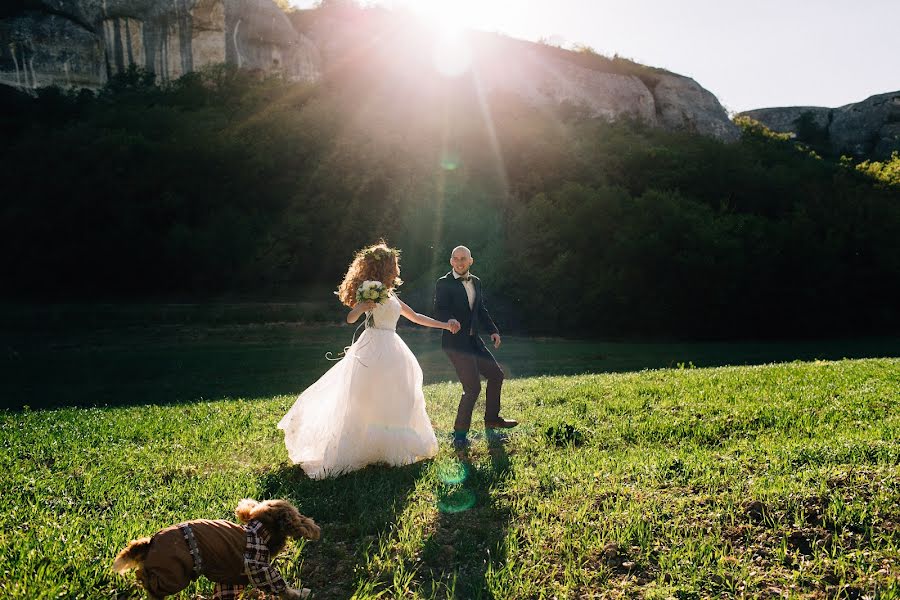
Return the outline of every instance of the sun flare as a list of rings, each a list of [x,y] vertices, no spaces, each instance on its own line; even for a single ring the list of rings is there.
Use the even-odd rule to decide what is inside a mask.
[[[479,8],[477,3],[468,1],[422,0],[406,0],[403,4],[414,14],[430,32],[429,37],[432,43],[431,51],[433,64],[436,70],[446,77],[453,78],[465,73],[471,65],[472,55],[465,31],[474,27],[477,23]]]
[[[457,35],[465,28],[472,27],[477,21],[478,4],[469,1],[457,2],[442,0],[409,0],[406,5],[424,21],[444,35]]]
[[[446,77],[453,78],[461,75],[468,70],[472,62],[472,54],[467,39],[461,34],[461,30],[447,30],[438,34],[433,41],[432,54],[432,61],[437,71]]]

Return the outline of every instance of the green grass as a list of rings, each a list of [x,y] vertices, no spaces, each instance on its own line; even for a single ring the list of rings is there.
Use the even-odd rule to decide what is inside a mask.
[[[371,467],[333,480],[311,481],[289,464],[276,423],[294,400],[294,394],[178,404],[0,412],[0,463],[4,501],[0,510],[0,598],[138,598],[141,593],[132,580],[109,572],[112,557],[130,539],[187,518],[229,518],[240,497],[288,497],[322,526],[322,541],[291,545],[277,562],[289,582],[313,588],[317,598],[379,597],[460,598],[900,598],[900,358],[799,362],[749,367],[655,370],[632,373],[510,379],[505,386],[504,413],[523,420],[505,444],[492,447],[478,437],[467,466],[454,460],[446,439],[458,398],[459,384],[439,383],[426,387],[429,412],[443,442],[437,459],[404,468]],[[203,579],[180,597],[208,597],[212,587]]]

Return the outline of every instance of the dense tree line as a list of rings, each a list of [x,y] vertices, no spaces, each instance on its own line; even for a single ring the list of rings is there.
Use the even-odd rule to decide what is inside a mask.
[[[423,82],[414,63],[403,72],[336,70],[318,84],[292,84],[218,66],[160,87],[149,73],[133,70],[115,78],[99,93],[45,89],[32,98],[4,88],[0,94],[0,175],[5,183],[2,206],[2,278],[6,297],[48,300],[184,297],[207,299],[223,293],[301,299],[307,286],[336,285],[353,249],[382,236],[404,249],[405,293],[425,309],[434,276],[444,271],[451,246],[462,242],[474,249],[477,273],[487,276],[493,311],[507,329],[598,336],[745,337],[897,332],[900,285],[900,202],[894,162],[856,165],[826,159],[751,122],[742,122],[743,140],[733,144],[626,122],[608,123],[570,105],[538,110],[516,97],[480,94],[469,78]]]

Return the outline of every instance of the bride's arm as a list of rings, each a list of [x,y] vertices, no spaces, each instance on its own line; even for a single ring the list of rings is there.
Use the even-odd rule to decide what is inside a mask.
[[[436,320],[432,318],[414,311],[406,304],[398,299],[401,306],[401,314],[409,320],[423,326],[448,330],[455,333],[454,329],[458,329],[459,323],[452,319],[446,322]]]
[[[346,318],[347,322],[351,324],[356,322],[361,315],[375,307],[375,303],[370,300],[363,302],[359,302],[351,309]]]

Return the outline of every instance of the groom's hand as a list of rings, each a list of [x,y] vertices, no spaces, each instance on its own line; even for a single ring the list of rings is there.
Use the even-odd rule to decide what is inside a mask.
[[[455,334],[460,330],[461,326],[459,322],[455,319],[451,319],[447,322],[450,327],[451,334]]]
[[[490,336],[493,342],[494,346],[495,349],[499,348],[501,344],[501,338],[499,334],[498,333],[494,333]]]

